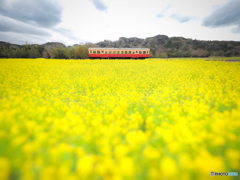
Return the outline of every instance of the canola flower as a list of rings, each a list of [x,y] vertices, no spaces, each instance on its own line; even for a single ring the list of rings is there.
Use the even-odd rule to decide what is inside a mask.
[[[237,172],[240,168],[240,140],[239,136],[240,120],[240,63],[231,63],[216,61],[188,60],[147,60],[143,61],[125,60],[108,60],[104,61],[96,60],[92,61],[29,59],[0,59],[0,180],[13,179],[27,180],[32,179],[48,180],[105,179],[211,179],[210,172]]]

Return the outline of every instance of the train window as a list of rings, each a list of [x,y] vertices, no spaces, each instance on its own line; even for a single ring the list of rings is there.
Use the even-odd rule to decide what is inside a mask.
[[[93,51],[93,54],[96,54],[96,51]]]
[[[97,54],[100,54],[100,51],[97,51]]]
[[[146,51],[143,51],[143,54],[146,54]]]
[[[105,54],[107,54],[107,51],[105,51]]]
[[[90,53],[92,53],[92,50],[90,50]]]
[[[121,54],[124,54],[124,51],[121,51]]]
[[[109,51],[109,54],[112,54],[112,51]]]
[[[142,54],[142,51],[139,51],[139,54]]]
[[[125,54],[127,54],[127,51],[125,51]]]
[[[138,51],[135,52],[138,53]]]
[[[131,51],[129,51],[129,54],[131,54]]]
[[[121,52],[117,51],[117,55],[118,54]]]
[[[115,54],[115,51],[113,51],[113,54]]]
[[[135,54],[134,50],[133,53],[134,54]]]
[[[104,51],[101,52],[104,53]]]
[[[147,53],[148,55],[148,50]]]

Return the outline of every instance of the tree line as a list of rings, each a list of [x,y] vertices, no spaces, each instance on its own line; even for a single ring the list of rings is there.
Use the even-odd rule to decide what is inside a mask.
[[[181,37],[169,37],[165,35],[159,35],[143,39],[134,37],[130,38],[120,37],[119,40],[114,41],[106,40],[94,44],[92,43],[88,43],[84,45],[75,45],[66,47],[64,44],[52,42],[41,45],[29,45],[27,42],[26,45],[15,45],[8,43],[0,41],[0,58],[40,58],[73,59],[86,59],[89,57],[88,50],[89,47],[100,47],[107,48],[105,47],[124,48],[150,48],[150,57],[157,58],[194,57],[224,56],[225,57],[240,56],[240,42],[236,41],[207,41],[188,39]]]
[[[223,56],[227,57],[234,56],[240,56],[240,41],[206,41],[189,39],[182,37],[169,37],[165,35],[158,35],[156,36],[143,39],[135,37],[129,38],[121,37],[116,41],[112,41],[106,40],[96,43],[99,47],[111,47],[120,48],[118,47],[125,48],[131,48],[136,47],[141,48],[150,48],[150,57],[165,58],[170,57],[200,57],[219,56]]]
[[[0,46],[0,58],[42,58],[61,59],[86,59],[89,57],[88,50],[89,45],[76,45],[67,47],[63,46],[58,46],[58,44],[54,46],[46,47],[37,45],[32,45],[26,44],[25,46],[9,47],[4,46]]]

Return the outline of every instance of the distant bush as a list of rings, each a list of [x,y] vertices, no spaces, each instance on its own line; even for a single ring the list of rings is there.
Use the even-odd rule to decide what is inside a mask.
[[[155,56],[158,58],[168,58],[168,56],[166,52],[164,52]]]

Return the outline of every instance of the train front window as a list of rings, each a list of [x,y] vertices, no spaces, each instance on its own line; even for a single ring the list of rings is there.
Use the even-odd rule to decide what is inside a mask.
[[[139,51],[139,54],[142,54],[142,51]]]
[[[143,54],[146,54],[146,51],[143,51]]]
[[[93,54],[96,54],[96,51],[93,51]]]
[[[105,51],[105,54],[107,54],[107,51]]]
[[[100,54],[100,51],[97,51],[97,54]]]
[[[129,54],[131,54],[131,51],[129,51]]]

